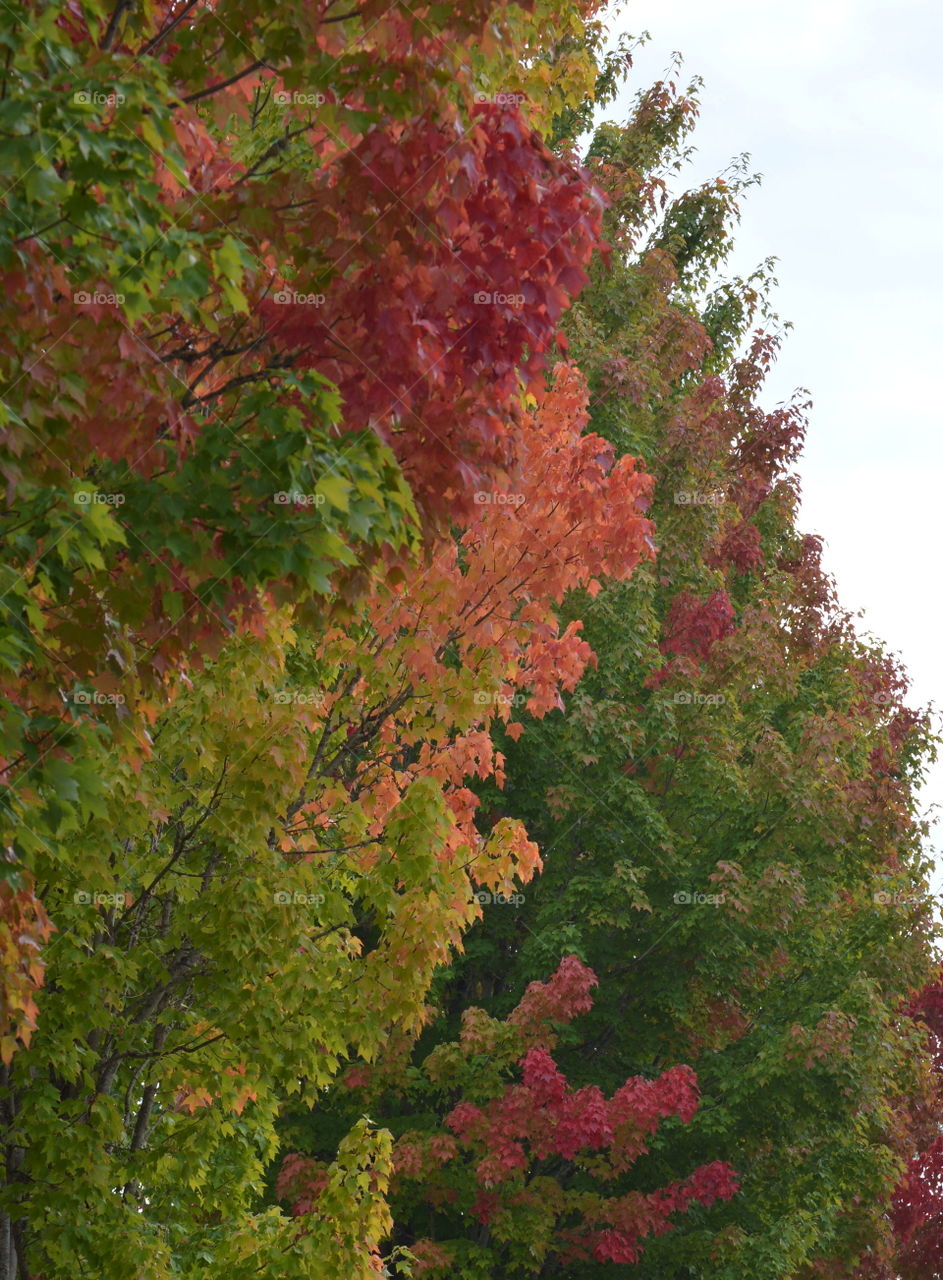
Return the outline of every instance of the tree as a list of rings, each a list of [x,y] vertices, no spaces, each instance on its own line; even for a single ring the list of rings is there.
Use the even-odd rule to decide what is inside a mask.
[[[917,1176],[935,1166],[927,1007],[907,1002],[937,976],[914,790],[933,751],[926,716],[906,706],[906,677],[878,645],[860,640],[795,519],[804,404],[762,408],[762,383],[780,341],[765,300],[769,263],[748,280],[717,281],[749,175],[742,166],[676,199],[669,192],[698,104],[672,81],[641,95],[630,126],[598,128],[582,168],[572,140],[613,89],[629,48],[604,55],[596,4],[509,6],[272,6],[177,3],[6,7],[0,126],[12,140],[0,262],[13,319],[0,340],[9,379],[0,455],[7,483],[3,719],[5,883],[0,891],[2,994],[0,1277],[84,1275],[368,1278],[414,1270],[597,1277],[630,1263],[653,1280],[710,1269],[721,1280],[804,1280],[932,1249],[934,1208]]]
[[[745,178],[729,176],[657,214],[661,176],[695,111],[671,85],[644,95],[628,129],[603,128],[588,152],[612,201],[605,232],[619,248],[608,265],[599,262],[566,323],[570,353],[590,384],[591,426],[621,451],[644,456],[656,480],[653,503],[658,559],[625,582],[571,595],[562,616],[578,621],[597,659],[559,713],[525,725],[519,742],[504,743],[506,786],[482,795],[482,826],[498,815],[522,819],[541,850],[544,869],[520,903],[490,905],[461,958],[436,983],[442,1039],[454,1038],[470,1003],[501,1020],[528,986],[573,953],[600,978],[596,1001],[554,1059],[572,1088],[618,1089],[627,1076],[653,1078],[684,1063],[696,1073],[703,1100],[690,1124],[656,1134],[645,1167],[626,1171],[627,1186],[640,1193],[679,1179],[702,1163],[727,1158],[741,1173],[740,1195],[648,1244],[637,1274],[667,1280],[706,1267],[723,1280],[796,1280],[889,1244],[883,1208],[904,1164],[895,1115],[920,1089],[925,1066],[921,1036],[898,1008],[933,972],[931,913],[914,791],[933,752],[927,717],[906,705],[906,679],[890,656],[857,636],[820,567],[818,542],[797,530],[795,466],[805,429],[802,402],[762,409],[762,386],[779,338],[758,323],[766,274],[709,287],[705,280],[723,254]],[[608,1263],[568,1261],[567,1276],[604,1276]],[[424,1235],[424,1209],[397,1218],[403,1233]],[[697,218],[704,237],[687,236],[680,254],[676,233]]]
[[[465,1008],[458,1041],[439,1044],[400,1088],[387,1062],[368,1072],[354,1068],[345,1081],[374,1104],[383,1084],[438,1115],[435,1128],[409,1129],[408,1100],[396,1126],[402,1130],[394,1145],[394,1220],[425,1219],[427,1236],[406,1242],[418,1275],[496,1276],[545,1273],[588,1259],[626,1264],[638,1260],[644,1238],[671,1230],[673,1215],[735,1195],[737,1174],[723,1161],[702,1165],[681,1182],[644,1193],[618,1194],[618,1178],[648,1151],[647,1142],[667,1116],[689,1122],[698,1106],[696,1081],[688,1068],[675,1067],[655,1080],[629,1079],[608,1100],[595,1085],[572,1090],[550,1056],[558,1031],[591,1007],[595,974],[569,955],[547,983],[533,982],[505,1021],[496,1021],[479,1008]],[[317,1220],[326,1173],[312,1158],[289,1153],[283,1161],[276,1189],[297,1215]],[[515,1067],[520,1070],[520,1083],[506,1082]]]
[[[536,33],[544,14],[471,3],[438,9],[370,4],[337,14],[332,0],[296,8],[162,2],[139,9],[74,1],[60,11],[26,0],[3,9],[0,31],[7,51],[0,116],[9,179],[0,214],[0,258],[7,318],[0,347],[7,388],[0,411],[0,462],[5,482],[0,762],[8,878],[0,934],[15,976],[3,995],[5,1061],[36,1020],[32,994],[41,976],[36,950],[48,927],[35,891],[34,846],[52,850],[73,824],[90,821],[104,803],[97,769],[101,746],[146,759],[155,716],[232,632],[262,633],[288,600],[305,626],[350,608],[371,574],[412,563],[426,529],[468,511],[476,488],[504,482],[522,429],[521,380],[534,380],[552,347],[558,320],[598,239],[600,196],[572,165],[554,156],[529,124],[521,92],[494,93],[522,49],[537,58]],[[555,74],[552,100],[564,102],[586,78],[586,50]],[[591,29],[591,10],[563,6],[555,11],[575,33]],[[503,296],[510,261],[517,283],[513,300]],[[519,67],[514,87],[533,80]]]
[[[0,419],[0,463],[6,481],[2,720],[5,883],[0,893],[5,1171],[0,1268],[25,1271],[42,1247],[48,1267],[133,1268],[155,1276],[176,1265],[246,1268],[246,1254],[291,1251],[294,1266],[335,1238],[295,1245],[280,1215],[251,1216],[252,1186],[268,1154],[275,1094],[298,1087],[289,994],[308,989],[298,972],[297,933],[283,919],[284,984],[269,1007],[249,1015],[237,972],[270,982],[262,932],[228,937],[240,909],[255,922],[282,864],[278,833],[309,803],[329,827],[336,808],[388,835],[397,854],[418,840],[409,906],[425,902],[426,935],[408,935],[392,879],[381,895],[399,945],[415,944],[416,991],[363,1009],[368,1025],[347,1029],[365,1051],[388,1021],[421,1020],[422,977],[469,920],[465,872],[428,856],[457,824],[435,775],[417,769],[416,788],[381,763],[385,792],[346,807],[310,758],[333,743],[335,773],[354,769],[392,712],[381,702],[390,677],[363,650],[364,688],[346,690],[334,661],[350,627],[369,647],[381,581],[400,584],[452,519],[478,515],[472,495],[506,487],[533,425],[521,395],[551,354],[558,319],[597,244],[601,199],[586,177],[544,145],[545,111],[582,97],[602,34],[591,5],[334,8],[333,0],[300,9],[239,4],[69,5],[59,12],[29,1],[4,9],[0,29],[7,50],[0,115],[9,180],[0,211],[0,260],[7,311],[0,358],[9,376]],[[383,1222],[384,1140],[356,1126],[338,1158],[338,1274],[368,1272]],[[34,1133],[77,1197],[57,1244],[24,1139]],[[532,650],[534,690],[553,698],[552,654],[578,672],[584,653],[574,630],[557,638],[545,603],[536,602],[543,651]],[[531,846],[512,823],[494,836],[477,869],[501,879],[533,865]],[[284,666],[339,682],[325,716],[271,684]],[[357,947],[350,894],[360,874],[348,868],[323,927]],[[71,967],[103,985],[101,1007],[77,1000]],[[215,1038],[212,1019],[259,1052],[256,1063]],[[159,1127],[181,1154],[163,1165],[147,1143]],[[550,14],[575,46],[559,53],[544,40]],[[50,1135],[57,1123],[83,1135],[68,1152]],[[510,257],[523,299],[500,297]],[[532,114],[523,94],[538,83],[548,90]],[[643,553],[635,533],[613,562]],[[38,1014],[36,995],[47,962],[51,979]],[[564,563],[560,580],[587,580],[581,569]],[[397,266],[378,289],[375,261]],[[182,1206],[177,1188],[189,1179],[194,1206]],[[467,762],[456,747],[449,768],[459,778]],[[280,733],[298,752],[288,761],[274,739]],[[262,714],[252,678],[270,690]],[[223,1186],[236,1209],[223,1219]]]
[[[298,633],[288,605],[262,635],[235,636],[155,721],[150,759],[97,757],[104,797],[90,822],[64,824],[59,845],[31,848],[37,883],[57,930],[46,947],[47,975],[38,1030],[5,1071],[8,1183],[1,1204],[17,1231],[17,1256],[32,1270],[204,1275],[220,1266],[245,1277],[276,1264],[282,1274],[305,1274],[315,1256],[323,1276],[371,1275],[389,1222],[384,1195],[389,1168],[388,1136],[355,1118],[338,1138],[325,1178],[326,1214],[302,1235],[280,1211],[255,1207],[263,1172],[277,1152],[276,1115],[286,1097],[315,1105],[347,1060],[380,1056],[392,1035],[415,1035],[428,1020],[428,985],[480,911],[474,889],[508,893],[534,873],[540,858],[519,822],[501,820],[484,835],[474,826],[476,780],[503,779],[503,760],[490,735],[523,701],[538,718],[573,688],[591,656],[576,626],[559,627],[554,610],[570,587],[598,587],[597,575],[627,576],[651,550],[645,507],[651,481],[584,428],[586,389],[575,370],[561,364],[552,386],[524,413],[514,489],[483,492],[462,539],[440,538],[422,569],[375,581],[349,624]]]

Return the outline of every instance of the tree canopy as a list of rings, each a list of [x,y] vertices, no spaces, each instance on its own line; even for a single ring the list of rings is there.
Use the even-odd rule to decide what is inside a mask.
[[[628,120],[604,119],[632,65],[632,42],[612,39],[592,0],[432,5],[163,0],[146,4],[18,1],[2,7],[0,465],[2,471],[0,1013],[0,1280],[444,1276],[760,1280],[940,1275],[940,973],[917,789],[936,747],[928,712],[908,704],[906,671],[845,612],[797,513],[806,398],[769,407],[763,384],[786,331],[773,312],[771,263],[744,280],[725,274],[743,198],[755,179],[743,164],[692,191],[682,186],[698,91],[675,71],[638,93]]]

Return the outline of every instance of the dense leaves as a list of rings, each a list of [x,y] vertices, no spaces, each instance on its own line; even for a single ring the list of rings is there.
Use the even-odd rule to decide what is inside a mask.
[[[933,1280],[943,1274],[943,1143],[940,1136],[943,1123],[943,991],[938,975],[908,1003],[903,1012],[925,1030],[929,1041],[930,1063],[924,1090],[898,1118],[900,1148],[909,1158],[902,1177],[885,1208],[893,1231],[882,1249],[869,1251],[861,1260],[854,1274],[857,1280]]]
[[[522,113],[523,93],[477,93],[514,60],[503,39],[530,41],[530,18],[483,4],[417,12],[397,6],[335,14],[331,0],[296,11],[182,3],[146,7],[24,4],[3,10],[5,171],[0,260],[7,316],[0,347],[6,387],[0,413],[0,463],[5,481],[2,660],[5,674],[0,748],[5,824],[23,910],[39,919],[30,861],[10,838],[24,824],[32,842],[54,842],[93,813],[99,743],[113,737],[123,754],[148,756],[154,718],[186,679],[236,631],[262,633],[286,601],[309,626],[358,599],[368,573],[408,565],[421,537],[415,501],[428,524],[469,515],[479,486],[505,482],[525,426],[520,390],[543,366],[563,309],[598,238],[601,197],[573,165],[551,154]],[[585,80],[586,51],[556,83],[562,97]],[[566,10],[575,35],[585,29],[579,12]],[[35,955],[20,970],[35,978]],[[14,947],[12,913],[3,930]]]
[[[741,182],[721,183],[701,193],[699,209],[726,212],[699,256],[675,256],[663,228],[646,231],[659,172],[638,173],[629,157],[654,162],[679,141],[693,114],[670,85],[643,97],[628,129],[605,128],[589,150],[612,200],[607,233],[625,249],[595,271],[567,321],[571,355],[589,377],[592,426],[620,452],[644,455],[656,481],[652,505],[658,560],[625,583],[571,596],[563,615],[577,620],[597,659],[559,714],[535,723],[523,712],[520,740],[507,742],[504,793],[489,792],[482,821],[521,816],[543,852],[544,872],[522,895],[492,897],[462,959],[439,980],[440,1020],[415,1051],[462,1036],[470,1004],[501,1024],[524,989],[574,953],[599,977],[594,1008],[569,1029],[552,1061],[565,1097],[610,1097],[629,1078],[694,1068],[703,1103],[687,1125],[655,1134],[649,1159],[623,1171],[625,1194],[641,1197],[683,1182],[693,1168],[726,1159],[739,1171],[739,1193],[648,1242],[636,1272],[661,1280],[691,1271],[732,1280],[840,1274],[859,1257],[888,1256],[894,1242],[887,1202],[915,1139],[905,1116],[927,1092],[920,1033],[899,1006],[932,972],[930,904],[914,790],[933,751],[926,717],[906,707],[906,681],[890,657],[857,637],[819,566],[819,544],[797,531],[795,464],[806,426],[802,403],[761,409],[762,381],[779,345],[770,317],[756,330],[763,280],[722,283],[704,297],[702,276],[724,244]],[[512,1265],[543,1275],[606,1275],[599,1253],[562,1257],[552,1236],[554,1196],[543,1197],[533,1237],[522,1225],[495,1244],[470,1209],[429,1229],[429,1209],[394,1182],[396,1240],[416,1243],[431,1274],[451,1257],[476,1258],[474,1275],[504,1275]],[[463,1129],[469,1146],[418,1168],[421,1187],[436,1187],[465,1160],[504,1176],[528,1177],[532,1153],[502,1110],[505,1089],[492,1079],[489,1105]],[[370,1103],[395,1129],[414,1115],[441,1115],[435,1084],[399,1065]],[[319,1123],[293,1118],[287,1132],[319,1149]],[[540,1244],[513,1253],[520,1236]]]
[[[297,1237],[275,1216],[264,1231],[249,1210],[252,1190],[274,1150],[273,1116],[285,1095],[318,1096],[348,1057],[376,1058],[392,1030],[413,1034],[425,1023],[428,985],[480,908],[472,891],[513,892],[515,877],[530,879],[540,858],[519,823],[506,819],[479,835],[470,779],[503,779],[503,758],[488,732],[522,702],[539,717],[576,685],[590,655],[575,624],[561,630],[553,610],[568,589],[594,583],[597,572],[625,577],[650,550],[644,505],[650,481],[583,428],[585,392],[578,374],[561,365],[552,388],[526,413],[516,494],[486,493],[460,543],[441,538],[428,565],[392,586],[375,580],[357,623],[300,637],[283,611],[280,628],[232,642],[153,725],[153,757],[143,763],[98,761],[110,786],[93,821],[68,826],[68,847],[33,846],[32,863],[58,932],[45,951],[48,973],[38,1036],[7,1074],[16,1113],[9,1140],[23,1149],[17,1173],[34,1191],[17,1197],[23,1224],[46,1266],[63,1269],[71,1256],[104,1267],[120,1233],[122,1265],[157,1275],[166,1267],[195,1268],[201,1258],[287,1255],[302,1269],[335,1226]],[[368,1162],[378,1207],[386,1175],[369,1133],[352,1122],[348,1159]],[[81,1213],[88,1166],[122,1192],[95,1214]],[[367,1268],[378,1238],[357,1229],[335,1265]],[[48,1205],[40,1171],[53,1165],[71,1192]],[[175,1222],[180,1238],[154,1239],[152,1214]],[[57,1138],[63,1124],[75,1134],[66,1152]],[[95,990],[95,1000],[76,1000],[76,984]],[[242,1189],[244,1215],[236,1228],[236,1186]],[[176,1198],[181,1184],[191,1193],[187,1209]]]
[[[567,956],[547,983],[532,982],[505,1022],[497,1022],[475,1006],[464,1009],[459,1040],[436,1047],[422,1064],[421,1077],[440,1096],[460,1098],[435,1132],[406,1130],[394,1145],[395,1186],[408,1201],[411,1192],[432,1207],[433,1235],[410,1242],[410,1250],[419,1262],[416,1274],[524,1274],[570,1266],[583,1259],[619,1263],[635,1262],[642,1253],[644,1238],[670,1230],[673,1216],[735,1195],[738,1179],[729,1165],[719,1161],[694,1169],[685,1180],[647,1193],[618,1194],[618,1179],[642,1154],[664,1118],[675,1116],[688,1123],[698,1108],[696,1080],[688,1067],[674,1067],[653,1081],[637,1077],[626,1081],[607,1099],[594,1084],[573,1090],[549,1054],[558,1028],[591,1008],[595,976],[573,956]],[[520,1083],[503,1083],[512,1065],[519,1068]],[[462,1219],[478,1220],[477,1237],[470,1236]],[[296,1213],[317,1209],[302,1202],[295,1205]],[[448,1239],[457,1226],[459,1238]]]
[[[795,1280],[935,1276],[940,1256],[939,977],[915,791],[934,750],[927,715],[908,706],[905,673],[840,610],[815,538],[797,528],[797,476],[807,404],[764,405],[764,381],[783,334],[768,306],[769,263],[745,281],[721,277],[749,174],[741,164],[693,191],[675,193],[698,100],[671,79],[640,93],[628,123],[597,123],[631,63],[631,40],[607,45],[595,2],[258,5],[257,0],[23,3],[3,7],[0,365],[2,767],[0,1280],[86,1276],[187,1277],[555,1276]]]

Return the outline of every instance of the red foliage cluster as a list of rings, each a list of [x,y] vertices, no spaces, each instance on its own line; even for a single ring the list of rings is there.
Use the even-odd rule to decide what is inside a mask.
[[[563,957],[555,973],[547,983],[532,981],[507,1021],[520,1029],[528,1044],[548,1045],[551,1023],[565,1024],[592,1007],[591,989],[599,983],[594,973],[574,956]]]
[[[892,1222],[901,1247],[900,1265],[902,1274],[908,1280],[913,1276],[927,1280],[940,1274],[940,1267],[943,1262],[943,1136],[936,1138],[928,1147],[911,1161],[904,1179],[895,1193]]]
[[[396,1142],[394,1157],[398,1178],[420,1182],[423,1196],[433,1205],[457,1202],[463,1180],[469,1179],[467,1210],[483,1224],[505,1232],[515,1209],[541,1207],[552,1216],[553,1236],[545,1242],[564,1262],[585,1259],[626,1263],[638,1260],[643,1238],[671,1230],[671,1217],[697,1203],[708,1206],[718,1199],[730,1199],[737,1191],[737,1174],[727,1163],[713,1162],[696,1169],[684,1182],[673,1183],[649,1193],[635,1192],[607,1197],[597,1193],[571,1193],[544,1171],[559,1159],[581,1161],[603,1184],[622,1176],[648,1149],[647,1143],[664,1118],[675,1116],[688,1124],[698,1107],[697,1081],[692,1068],[679,1064],[653,1080],[631,1077],[608,1099],[595,1084],[573,1089],[549,1053],[553,1025],[568,1021],[591,1007],[596,976],[574,956],[568,956],[547,983],[532,983],[504,1026],[517,1028],[527,1048],[517,1061],[521,1081],[505,1085],[500,1094],[481,1104],[462,1099],[443,1119],[450,1133],[406,1133]],[[483,1015],[468,1026],[480,1053],[499,1026]],[[465,1049],[465,1026],[458,1048]]]
[[[835,591],[831,580],[825,573],[821,564],[823,541],[820,535],[807,534],[802,537],[796,554],[779,558],[777,566],[793,575],[796,582],[799,595],[810,618],[825,612],[835,603]]]
[[[556,1154],[572,1160],[580,1150],[610,1150],[613,1173],[628,1167],[645,1149],[644,1138],[655,1132],[660,1119],[675,1114],[688,1123],[697,1109],[696,1078],[688,1066],[676,1066],[654,1081],[632,1077],[608,1101],[595,1085],[572,1091],[545,1048],[531,1048],[520,1061],[523,1083],[508,1086],[501,1098],[494,1100],[484,1109],[467,1102],[459,1103],[444,1119],[462,1145],[487,1152],[477,1167],[478,1180],[485,1188],[506,1180],[529,1163],[523,1144],[527,1142],[532,1158],[547,1159]]]
[[[896,1190],[893,1203],[892,1222],[898,1245],[897,1269],[901,1280],[935,1280],[943,1274],[943,1135],[939,1131],[943,1116],[943,979],[924,988],[905,1011],[926,1027],[930,1037],[930,1047],[937,1078],[937,1104],[934,1127],[937,1132],[923,1149],[911,1159],[904,1177]]]
[[[705,661],[716,642],[734,631],[734,611],[728,594],[723,591],[715,591],[703,601],[688,591],[682,591],[672,600],[664,624],[664,638],[660,647],[664,653]]]
[[[0,1062],[8,1065],[15,1050],[17,1038],[27,1046],[37,1023],[38,1010],[34,996],[43,979],[43,965],[40,956],[42,946],[49,938],[54,928],[35,892],[31,880],[17,889],[6,879],[0,879],[0,1013]]]
[[[320,1162],[297,1153],[289,1153],[283,1159],[276,1181],[276,1193],[279,1199],[289,1201],[291,1215],[296,1216],[312,1212],[317,1199],[327,1184],[328,1174],[326,1166]]]
[[[703,379],[686,394],[677,413],[667,426],[665,449],[669,456],[676,450],[683,456],[687,464],[699,469],[712,463],[716,458],[727,454],[739,428],[739,418],[728,402],[726,384],[720,376],[712,375]]]
[[[426,507],[440,507],[447,490],[456,498],[451,514],[467,512],[470,498],[462,497],[486,471],[507,466],[513,454],[513,427],[521,378],[533,385],[553,344],[560,315],[586,279],[584,267],[599,242],[603,197],[578,170],[549,152],[516,107],[477,104],[468,131],[457,137],[456,122],[423,116],[369,130],[358,145],[325,170],[325,185],[312,197],[319,249],[337,269],[321,306],[263,301],[259,307],[271,340],[292,351],[295,366],[317,368],[341,388],[348,429],[374,428],[392,444]],[[362,246],[382,234],[383,252],[365,254]]]
[[[931,1036],[931,1051],[936,1069],[943,1073],[943,976],[940,981],[926,986],[907,1006],[905,1011],[912,1017],[924,1024]]]
[[[600,1176],[613,1177],[627,1169],[647,1150],[645,1139],[654,1133],[661,1119],[675,1115],[688,1123],[697,1109],[697,1085],[693,1071],[684,1065],[673,1068],[655,1080],[631,1078],[608,1101],[595,1085],[572,1090],[545,1048],[534,1047],[521,1058],[522,1083],[507,1086],[503,1095],[483,1108],[467,1102],[459,1103],[444,1119],[458,1139],[457,1156],[463,1149],[473,1154],[478,1192],[472,1212],[486,1225],[503,1205],[503,1198],[492,1190],[526,1173],[534,1160],[548,1160],[557,1155],[571,1161],[581,1152],[607,1152],[609,1168]],[[585,1211],[580,1227],[561,1230],[562,1259],[593,1258],[598,1261],[633,1262],[639,1257],[641,1238],[669,1231],[672,1215],[686,1210],[695,1202],[708,1206],[718,1199],[730,1199],[737,1191],[736,1174],[728,1164],[717,1161],[697,1169],[684,1183],[674,1183],[648,1194],[636,1193],[597,1201]]]
[[[725,531],[714,547],[706,556],[706,562],[713,567],[721,567],[730,566],[739,573],[747,573],[763,563],[760,532],[755,525],[747,521],[740,521]]]
[[[581,1238],[578,1232],[569,1233],[573,1247],[564,1254],[567,1260],[581,1260],[591,1257],[597,1261],[630,1264],[636,1262],[641,1255],[640,1240],[648,1235],[662,1235],[671,1229],[671,1215],[687,1211],[694,1202],[708,1207],[717,1200],[730,1200],[738,1191],[737,1178],[730,1166],[718,1161],[702,1166],[689,1178],[682,1183],[673,1183],[650,1194],[634,1193],[606,1203],[595,1220],[608,1225]]]

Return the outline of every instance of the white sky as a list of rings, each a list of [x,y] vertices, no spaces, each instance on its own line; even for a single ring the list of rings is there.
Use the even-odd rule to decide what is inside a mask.
[[[683,85],[695,74],[704,78],[701,114],[692,139],[697,150],[684,186],[714,176],[744,150],[765,179],[745,195],[733,269],[747,273],[769,255],[778,257],[774,310],[794,324],[768,388],[771,405],[801,386],[809,389],[814,403],[801,473],[803,481],[803,527],[826,538],[825,567],[836,576],[843,605],[864,611],[860,625],[901,654],[913,680],[912,702],[943,704],[943,673],[938,655],[943,585],[938,569],[943,491],[943,218],[943,81],[938,68],[943,39],[943,7],[938,0],[793,0],[777,5],[747,0],[633,0],[612,23],[616,31],[649,32],[652,40],[637,54],[629,85],[632,94],[662,76],[675,49],[684,54]],[[943,805],[943,763],[920,796],[924,806]],[[627,91],[604,115],[624,121],[630,96]],[[932,846],[943,846],[938,826]]]

